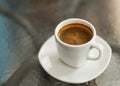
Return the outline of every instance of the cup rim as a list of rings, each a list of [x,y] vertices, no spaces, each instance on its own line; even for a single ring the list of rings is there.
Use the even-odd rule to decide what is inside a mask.
[[[96,30],[95,30],[95,27],[91,23],[86,20],[80,18],[70,18],[62,21],[62,22],[59,23],[58,25],[56,26],[56,28],[55,28],[55,36],[58,41],[60,43],[66,46],[68,46],[68,47],[82,47],[82,46],[85,46],[91,43],[91,42],[93,42],[94,39],[95,39],[95,36],[96,36]],[[60,40],[60,38],[58,37],[58,33],[60,29],[62,29],[61,27],[60,29],[59,28],[62,24],[66,22],[69,22],[69,21],[80,21],[80,22],[84,22],[85,24],[82,23],[83,25],[88,26],[89,28],[91,29],[93,33],[93,37],[91,38],[91,40],[88,41],[89,41],[83,44],[80,44],[80,45],[72,45],[72,44],[69,44],[62,41],[62,40]],[[67,24],[62,26],[63,28],[64,26],[69,25]],[[69,23],[69,24],[74,24],[74,22],[73,23]],[[87,24],[87,25],[84,25]],[[81,23],[80,23],[81,24]],[[89,26],[88,25],[89,25]],[[90,27],[89,27],[90,26]],[[58,29],[59,29],[59,30]],[[58,30],[58,31],[57,30]]]

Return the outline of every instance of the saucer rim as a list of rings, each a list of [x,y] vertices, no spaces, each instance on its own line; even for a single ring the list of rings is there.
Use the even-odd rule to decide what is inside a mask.
[[[95,74],[97,75],[89,79],[83,81],[77,82],[70,81],[70,82],[65,80],[65,81],[61,79],[58,78],[52,74],[47,71],[45,67],[44,69],[44,65],[42,63],[42,61],[41,61],[39,56],[41,55],[39,55],[41,51],[44,46],[48,41],[49,40],[53,37],[55,36],[53,35],[49,37],[43,44],[39,50],[38,55],[39,62],[43,69],[52,77],[60,81],[68,83],[79,84],[87,82],[96,78],[104,72],[107,68],[110,62],[112,54],[112,50],[109,44],[101,37],[97,35],[96,35],[95,39],[96,41],[96,38],[100,38],[98,39],[101,40],[106,44],[104,45],[108,47],[106,48],[110,48],[107,50],[110,50],[109,56],[106,64],[104,68],[102,69],[101,70],[98,74]],[[72,68],[75,69],[77,68]]]

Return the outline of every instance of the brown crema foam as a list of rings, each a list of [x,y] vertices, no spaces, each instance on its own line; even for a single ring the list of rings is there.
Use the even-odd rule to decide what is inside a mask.
[[[68,44],[75,45],[80,45],[85,43],[91,40],[93,36],[93,32],[92,31],[89,27],[82,24],[76,23],[72,23],[74,24],[69,24],[61,28],[59,32],[58,31],[58,36],[60,39],[61,40],[66,43]]]

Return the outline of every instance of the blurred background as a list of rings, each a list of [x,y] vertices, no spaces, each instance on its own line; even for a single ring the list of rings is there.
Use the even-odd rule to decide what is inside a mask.
[[[95,84],[91,85],[89,84],[89,86],[119,86],[120,84],[120,46],[120,15],[119,17],[120,11],[120,1],[118,0],[0,0],[0,86],[4,83],[8,86],[87,86],[88,84],[87,83],[83,84],[79,84],[75,85],[62,82],[58,81],[51,77],[43,70],[38,61],[37,56],[38,51],[43,43],[51,36],[53,35],[54,31],[55,28],[57,24],[65,19],[72,18],[81,18],[90,21],[95,27],[97,31],[97,34],[100,36],[109,43],[112,48],[113,52],[112,57],[110,64],[104,73],[95,79]]]

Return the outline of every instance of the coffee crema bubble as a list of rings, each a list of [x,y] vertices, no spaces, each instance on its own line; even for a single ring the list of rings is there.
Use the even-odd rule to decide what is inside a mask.
[[[82,24],[76,23],[72,23],[74,24],[69,24],[61,28],[58,33],[58,37],[61,38],[59,39],[68,44],[75,45],[80,45],[85,43],[91,40],[93,36],[93,34],[92,30],[88,27]]]

